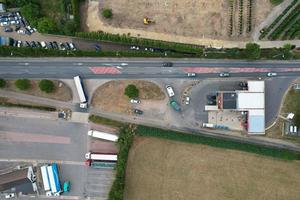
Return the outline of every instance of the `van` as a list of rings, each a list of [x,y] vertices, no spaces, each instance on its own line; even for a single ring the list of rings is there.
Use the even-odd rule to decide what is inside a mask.
[[[167,92],[169,97],[173,97],[175,94],[172,87],[169,85],[166,86]]]

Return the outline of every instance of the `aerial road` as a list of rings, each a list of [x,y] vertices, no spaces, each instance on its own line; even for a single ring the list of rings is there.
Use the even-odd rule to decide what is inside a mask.
[[[184,59],[167,60],[173,63],[173,67],[163,67],[163,63],[167,59],[130,59],[108,58],[0,58],[0,76],[4,78],[71,78],[76,75],[80,75],[84,78],[186,78],[189,72],[197,73],[197,78],[217,78],[220,72],[230,72],[231,77],[265,77],[268,71],[276,72],[278,76],[300,76],[300,62],[296,61],[244,61],[222,60],[206,60]]]

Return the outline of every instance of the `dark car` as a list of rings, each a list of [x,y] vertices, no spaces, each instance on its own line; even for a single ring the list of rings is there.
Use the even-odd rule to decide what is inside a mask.
[[[31,43],[30,41],[30,44],[32,48],[36,48],[37,46],[35,42],[36,41],[32,41]]]
[[[4,32],[12,32],[14,30],[10,27],[5,27],[4,30]]]
[[[100,51],[101,50],[101,46],[99,44],[95,44],[95,47],[96,51]]]
[[[52,42],[49,42],[48,44],[48,48],[54,49],[55,48]]]
[[[248,86],[247,82],[239,82],[239,86],[243,88],[249,87]]]
[[[55,49],[59,49],[58,45],[56,41],[53,41],[53,45]]]
[[[165,62],[161,65],[164,67],[172,67],[173,65],[173,63],[169,62]]]
[[[25,34],[30,35],[31,35],[31,33],[29,29],[27,27],[25,30]]]
[[[67,50],[71,50],[71,47],[69,43],[67,42],[66,41],[66,46]]]
[[[219,77],[229,77],[231,75],[227,72],[223,72],[219,74]]]
[[[27,47],[31,47],[30,43],[27,41],[25,42],[26,46]]]
[[[143,113],[143,111],[138,109],[134,109],[133,111],[135,114],[142,115]]]
[[[13,46],[16,47],[18,43],[18,41],[16,40],[14,40]]]
[[[207,103],[209,105],[216,105],[216,101],[210,100],[208,100]]]
[[[207,100],[215,101],[217,97],[217,94],[208,94],[207,96]]]
[[[39,41],[35,42],[37,43],[37,47],[40,48],[42,48],[42,46],[40,42]]]
[[[66,50],[66,45],[64,43],[60,43],[59,45],[61,50]]]
[[[15,27],[15,31],[16,33],[19,29],[20,30],[21,27],[18,25]]]

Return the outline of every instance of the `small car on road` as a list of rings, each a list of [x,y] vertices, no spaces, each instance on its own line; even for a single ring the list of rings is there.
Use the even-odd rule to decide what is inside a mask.
[[[196,75],[196,73],[187,73],[187,76],[190,77],[195,77]]]
[[[188,105],[190,104],[190,98],[191,97],[187,96],[185,98],[185,104]]]
[[[231,75],[227,72],[223,72],[219,74],[219,77],[229,77]]]
[[[268,77],[273,77],[277,76],[277,73],[273,72],[270,72],[268,73],[267,74]]]
[[[165,62],[161,65],[164,67],[172,67],[173,65],[173,63],[169,62]]]
[[[141,101],[137,99],[132,99],[131,98],[130,103],[135,104],[139,104]]]
[[[142,115],[143,113],[143,111],[138,109],[134,109],[133,111],[135,114]]]

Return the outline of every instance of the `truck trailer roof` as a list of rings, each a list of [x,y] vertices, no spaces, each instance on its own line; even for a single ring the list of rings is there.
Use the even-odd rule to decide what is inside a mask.
[[[89,132],[88,130],[88,134],[89,136],[101,139],[115,142],[118,140],[118,136],[113,134],[102,132],[94,130],[90,130]]]

